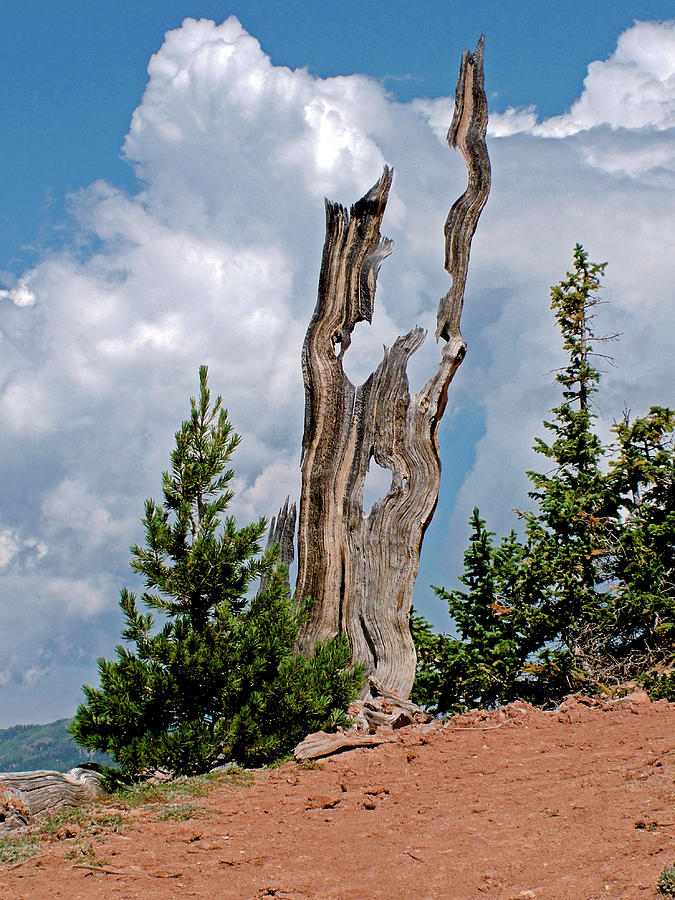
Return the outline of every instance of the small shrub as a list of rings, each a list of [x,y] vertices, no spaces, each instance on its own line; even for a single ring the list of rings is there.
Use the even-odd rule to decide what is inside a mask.
[[[63,826],[76,825],[80,827],[85,834],[95,834],[104,831],[118,831],[124,820],[121,814],[106,811],[93,805],[84,805],[86,806],[73,807],[62,809],[49,816],[40,826],[39,835],[48,835],[57,834]]]
[[[159,784],[139,783],[123,786],[116,792],[116,801],[127,807],[136,807],[152,803],[161,804],[183,801],[188,798],[201,797],[208,794],[212,785],[220,784],[241,787],[246,787],[254,784],[254,776],[252,772],[238,768],[225,771],[213,771],[202,775],[185,778],[180,778]]]
[[[120,788],[116,795],[118,801],[126,807],[133,808],[151,803],[160,803],[167,802],[170,796],[170,789],[176,782],[167,784],[157,784],[141,783],[133,784]]]
[[[164,809],[158,814],[156,818],[161,821],[181,821],[190,820],[196,818],[202,818],[209,815],[210,811],[198,806],[193,803],[179,803]]]
[[[675,673],[665,674],[649,673],[640,680],[651,700],[665,699],[671,702],[675,702]]]
[[[38,840],[23,835],[0,837],[0,865],[8,865],[26,861],[37,855],[40,850],[40,844]]]
[[[94,866],[98,866],[102,867],[108,865],[109,861],[105,858],[99,857],[95,848],[90,842],[85,842],[79,845],[79,856],[75,857],[78,863]]]
[[[659,893],[665,896],[675,897],[675,865],[665,867],[658,879],[657,885],[657,889]]]
[[[324,763],[311,759],[307,759],[298,763],[297,766],[298,770],[307,771],[320,770],[324,768]]]

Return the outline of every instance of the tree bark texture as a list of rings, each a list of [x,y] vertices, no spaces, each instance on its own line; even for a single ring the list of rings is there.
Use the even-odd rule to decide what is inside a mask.
[[[423,537],[437,504],[441,467],[436,433],[446,405],[448,387],[467,350],[459,328],[471,241],[490,187],[490,166],[485,143],[487,112],[483,73],[483,38],[473,54],[464,52],[457,85],[454,115],[448,134],[448,145],[461,151],[468,170],[468,187],[451,209],[445,227],[445,266],[453,281],[439,304],[436,335],[444,340],[438,370],[417,394],[410,396],[406,370],[408,359],[423,344],[426,334],[419,326],[397,339],[369,378],[357,389],[346,376],[342,365],[355,325],[362,320],[371,323],[378,270],[394,245],[379,231],[394,173],[386,166],[380,179],[350,210],[326,200],[326,232],[316,307],[307,332],[302,352],[305,404],[296,597],[314,601],[301,638],[302,649],[310,652],[316,643],[344,631],[348,636],[355,660],[365,664],[366,672],[402,698],[409,697],[417,659],[408,624]],[[391,472],[391,484],[385,496],[376,502],[367,516],[363,509],[363,488],[371,459]]]

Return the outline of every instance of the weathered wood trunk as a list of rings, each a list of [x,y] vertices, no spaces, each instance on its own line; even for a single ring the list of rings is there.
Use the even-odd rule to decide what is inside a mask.
[[[371,322],[378,270],[394,245],[379,233],[394,172],[387,166],[377,184],[348,211],[340,205],[326,201],[326,233],[316,307],[303,344],[302,363],[306,399],[298,541],[297,599],[310,598],[315,602],[301,638],[302,648],[310,653],[316,642],[345,631],[356,659],[388,689],[407,699],[413,683],[416,659],[409,627],[409,615],[423,537],[437,504],[441,466],[436,432],[446,405],[448,387],[467,350],[459,329],[471,241],[490,187],[490,167],[486,147],[487,107],[483,82],[483,38],[473,54],[464,52],[457,85],[454,115],[448,134],[448,145],[461,151],[468,170],[468,188],[451,209],[445,228],[445,264],[453,285],[439,303],[436,336],[444,339],[438,371],[416,395],[410,395],[406,370],[408,359],[422,345],[426,334],[419,326],[397,339],[367,381],[356,389],[344,373],[343,360],[357,322]],[[365,515],[363,508],[363,487],[372,460],[392,473],[390,489]]]
[[[62,808],[87,803],[107,795],[100,776],[97,772],[88,769],[76,768],[65,774],[46,770],[11,773],[0,773],[0,833],[25,826],[35,817],[56,811]]]
[[[296,524],[297,512],[295,503],[290,504],[290,499],[287,495],[285,502],[278,515],[271,520],[268,533],[267,548],[276,544],[278,551],[277,562],[286,567],[286,584],[290,591],[290,582],[288,571],[294,559],[294,540]],[[261,576],[258,596],[264,591],[270,581],[270,576]]]

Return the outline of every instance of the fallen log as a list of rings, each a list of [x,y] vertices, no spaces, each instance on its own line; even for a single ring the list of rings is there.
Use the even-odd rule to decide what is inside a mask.
[[[106,796],[108,792],[103,785],[102,776],[97,771],[77,767],[66,773],[45,770],[11,773],[0,773],[0,833],[16,830],[30,824],[32,820],[66,807],[81,805]]]
[[[294,758],[298,761],[303,761],[321,758],[344,750],[365,747],[376,746],[380,744],[395,741],[397,736],[392,732],[386,733],[370,734],[365,731],[355,731],[333,733],[319,732],[307,736],[294,750]]]

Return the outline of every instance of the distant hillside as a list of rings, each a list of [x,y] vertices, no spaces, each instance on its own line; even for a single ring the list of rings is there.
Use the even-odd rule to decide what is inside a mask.
[[[71,719],[63,719],[44,725],[18,725],[5,729],[0,729],[0,772],[27,771],[42,769],[65,771],[87,762],[95,762],[111,765],[111,760],[104,754],[88,752],[76,745],[67,730]]]

